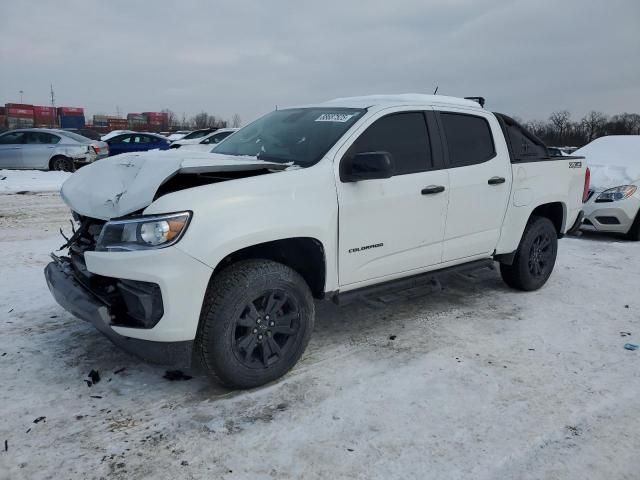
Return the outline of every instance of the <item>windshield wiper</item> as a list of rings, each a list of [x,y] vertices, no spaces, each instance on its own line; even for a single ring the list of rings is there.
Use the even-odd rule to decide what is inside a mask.
[[[259,152],[256,156],[257,159],[277,163],[297,163],[294,161],[289,159],[285,159],[283,158],[270,155],[266,155],[261,152]]]

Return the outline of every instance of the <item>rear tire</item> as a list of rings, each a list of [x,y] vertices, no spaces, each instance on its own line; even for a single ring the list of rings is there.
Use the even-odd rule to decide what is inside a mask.
[[[539,289],[546,283],[553,270],[557,254],[557,233],[554,225],[548,218],[534,216],[528,222],[518,248],[512,265],[500,264],[501,275],[506,284],[512,288],[524,291],[530,291]]]
[[[314,325],[314,303],[310,289],[302,277],[294,270],[282,264],[267,260],[248,260],[234,264],[221,272],[211,282],[205,297],[196,344],[201,362],[208,373],[230,388],[253,388],[270,382],[284,375],[296,364],[308,344]]]
[[[626,238],[633,241],[640,241],[640,210],[636,215],[633,223],[630,229],[626,235]]]
[[[73,165],[74,167],[73,161],[69,158],[62,156],[57,156],[52,158],[50,162],[50,170],[71,172],[74,170]]]

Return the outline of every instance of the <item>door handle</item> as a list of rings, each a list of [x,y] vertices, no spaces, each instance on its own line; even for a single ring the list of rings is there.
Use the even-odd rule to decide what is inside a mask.
[[[23,147],[11,147],[10,150],[19,150]]]
[[[506,179],[503,177],[494,176],[489,179],[488,182],[489,185],[496,185],[501,184],[506,182]]]
[[[421,192],[422,195],[435,194],[445,191],[445,187],[440,185],[441,186],[435,185],[431,185],[422,189]]]

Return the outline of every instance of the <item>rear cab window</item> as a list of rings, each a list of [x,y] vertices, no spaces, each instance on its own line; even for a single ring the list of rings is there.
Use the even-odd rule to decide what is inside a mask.
[[[439,112],[440,120],[445,137],[445,141],[448,151],[449,168],[453,168],[484,163],[496,156],[496,151],[492,133],[489,123],[484,117],[467,113]]]

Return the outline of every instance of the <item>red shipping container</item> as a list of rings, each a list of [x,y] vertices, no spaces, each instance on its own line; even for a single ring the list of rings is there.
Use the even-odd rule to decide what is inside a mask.
[[[58,115],[63,116],[84,116],[84,109],[80,107],[58,107]]]
[[[168,113],[166,112],[144,112],[143,115],[145,115],[149,121],[155,120],[156,121],[166,121],[168,118]]]
[[[34,118],[36,124],[49,124],[53,125],[56,121],[56,111],[54,107],[42,106],[34,106]]]
[[[4,105],[7,107],[5,108],[9,108],[28,109],[33,109],[33,105],[29,104],[28,104],[8,103]]]
[[[33,108],[35,116],[36,115],[55,115],[56,111],[54,107],[46,106],[34,106]]]
[[[7,110],[7,117],[26,118],[33,118],[34,112],[32,108],[26,109],[28,108],[20,108],[8,107]]]

